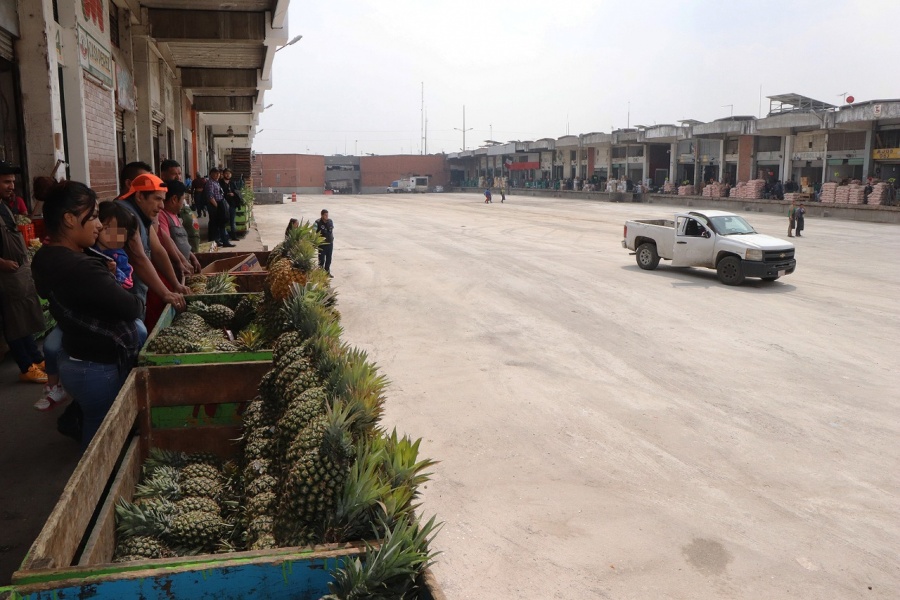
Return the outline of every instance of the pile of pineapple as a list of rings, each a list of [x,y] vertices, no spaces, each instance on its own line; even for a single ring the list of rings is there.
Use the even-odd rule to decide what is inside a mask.
[[[184,284],[190,289],[191,293],[195,295],[210,294],[228,294],[237,292],[236,280],[234,276],[227,273],[218,273],[209,275],[198,274],[187,277]]]
[[[147,351],[156,354],[175,354],[219,351],[224,352],[257,351],[263,348],[264,341],[260,329],[252,324],[263,299],[262,294],[248,294],[241,299],[235,309],[221,304],[207,304],[200,300],[189,300],[187,311],[176,316],[170,325],[162,329],[147,345]],[[227,332],[238,332],[233,341]]]
[[[419,441],[380,429],[387,380],[369,360],[365,352],[343,343],[335,293],[330,288],[327,274],[315,267],[316,248],[322,240],[306,222],[270,253],[266,292],[254,309],[259,336],[273,351],[273,368],[262,377],[258,396],[246,408],[239,464],[229,464],[213,477],[214,462],[181,455],[153,455],[144,467],[144,482],[137,488],[135,504],[120,503],[118,558],[151,558],[197,552],[248,550],[377,539],[382,543],[367,547],[366,559],[348,561],[335,574],[328,599],[375,597],[361,594],[361,590],[376,591],[384,598],[412,598],[417,575],[434,560],[429,545],[438,529],[434,517],[422,524],[415,515],[420,486],[428,480],[427,470],[435,462],[419,457]],[[229,315],[219,308],[204,306],[179,316],[172,326],[190,330],[198,315],[205,324],[222,325]],[[202,475],[194,465],[204,465]]]
[[[217,457],[207,454],[189,454],[153,449],[143,467],[143,481],[135,487],[134,503],[120,499],[116,507],[118,538],[115,561],[119,562],[164,558],[182,555],[232,550],[241,537],[238,526],[240,497],[238,465],[232,462],[223,463]]]

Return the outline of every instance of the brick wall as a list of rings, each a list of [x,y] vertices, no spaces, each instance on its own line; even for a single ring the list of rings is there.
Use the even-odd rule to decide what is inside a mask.
[[[115,117],[112,94],[85,76],[84,81],[84,96],[89,162],[90,186],[98,195],[100,200],[113,199],[117,194],[117,169],[115,139]]]
[[[316,188],[324,190],[325,179],[325,156],[317,155],[287,154],[261,154],[257,153],[253,171],[258,174],[254,176],[254,185],[258,188]]]
[[[360,157],[360,174],[362,187],[388,187],[391,182],[400,178],[412,175],[430,175],[429,186],[440,185],[445,186],[449,185],[450,177],[449,166],[444,155],[395,155],[393,156],[368,156]]]
[[[751,172],[752,163],[754,151],[754,136],[746,135],[739,136],[738,151],[738,163],[737,178],[738,182],[745,182],[753,179],[755,174]]]

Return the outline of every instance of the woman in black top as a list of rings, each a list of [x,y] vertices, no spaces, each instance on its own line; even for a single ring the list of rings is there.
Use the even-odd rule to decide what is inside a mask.
[[[97,194],[83,183],[68,181],[55,185],[49,194],[44,206],[45,227],[51,241],[37,252],[33,261],[33,273],[38,293],[50,301],[50,310],[63,334],[62,351],[59,358],[60,379],[68,392],[80,405],[83,413],[82,445],[86,448],[98,429],[135,362],[140,346],[135,320],[143,313],[143,300],[125,290],[118,284],[105,256],[91,249],[97,238],[102,226],[98,218]]]

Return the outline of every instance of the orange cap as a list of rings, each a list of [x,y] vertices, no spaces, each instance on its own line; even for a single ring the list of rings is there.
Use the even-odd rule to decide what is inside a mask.
[[[155,175],[146,173],[137,176],[133,179],[127,195],[130,196],[137,192],[167,191],[166,184],[158,177]]]

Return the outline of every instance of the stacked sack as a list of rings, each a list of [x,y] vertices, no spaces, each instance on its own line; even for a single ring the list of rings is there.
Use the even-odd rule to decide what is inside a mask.
[[[801,195],[802,194],[795,193],[791,192],[793,193],[785,193],[784,196],[785,201],[791,202],[804,200],[800,197]]]
[[[836,195],[838,187],[838,183],[830,182],[828,183],[824,183],[821,187],[820,197],[820,201],[824,203],[836,203]]]
[[[663,191],[668,194],[675,193],[676,187],[674,183],[669,181],[665,181]]]
[[[703,197],[716,198],[721,198],[725,197],[725,185],[719,182],[715,182],[710,184],[703,188],[702,195]]]
[[[746,182],[739,182],[736,187],[731,190],[731,198],[752,199],[761,199],[763,196],[765,185],[765,181],[760,179],[757,179]]]
[[[865,203],[865,186],[857,184],[852,184],[847,187],[847,202],[850,204],[859,205]]]
[[[692,185],[683,185],[678,187],[678,196],[691,196],[695,195],[695,187]]]
[[[868,204],[873,205],[878,205],[887,204],[889,197],[889,187],[887,183],[880,182],[874,185],[873,188],[868,197]]]

